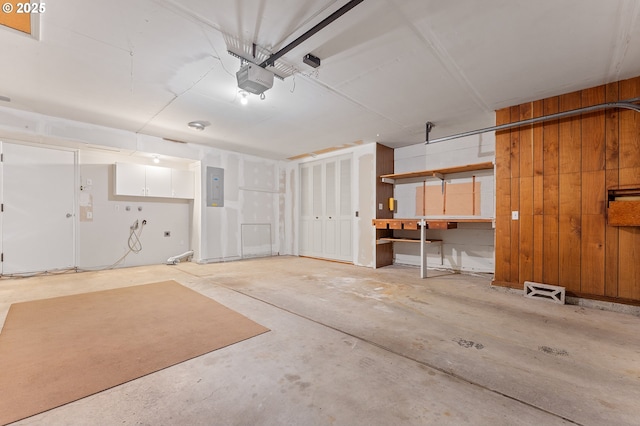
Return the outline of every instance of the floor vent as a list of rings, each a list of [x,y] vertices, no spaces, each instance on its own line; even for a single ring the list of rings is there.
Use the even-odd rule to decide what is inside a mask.
[[[524,282],[524,296],[529,298],[546,299],[559,304],[565,304],[565,288],[563,287],[539,283],[527,281]]]

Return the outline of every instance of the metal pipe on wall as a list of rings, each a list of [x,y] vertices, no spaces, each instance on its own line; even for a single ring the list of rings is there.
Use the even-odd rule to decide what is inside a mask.
[[[430,140],[428,138],[429,131],[431,130],[429,126],[427,128],[427,136],[425,144],[431,144],[483,133],[494,131],[504,130],[538,123],[555,119],[559,119],[581,114],[607,109],[616,108],[629,109],[640,113],[640,106],[632,102],[638,102],[640,98],[635,98],[625,101],[613,102],[596,105],[577,109],[519,121],[461,133]]]

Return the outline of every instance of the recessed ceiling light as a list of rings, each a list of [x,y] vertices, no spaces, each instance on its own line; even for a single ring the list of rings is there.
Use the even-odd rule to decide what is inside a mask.
[[[188,126],[193,129],[200,131],[202,131],[211,123],[204,121],[193,121],[188,123]]]

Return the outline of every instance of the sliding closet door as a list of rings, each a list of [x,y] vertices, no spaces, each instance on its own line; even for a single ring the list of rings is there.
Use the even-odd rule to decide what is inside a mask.
[[[301,227],[300,250],[301,255],[353,262],[351,247],[352,237],[351,177],[351,155],[327,159],[302,165],[300,169],[301,183]]]
[[[74,229],[75,153],[67,151],[22,145],[7,143],[2,143],[3,157],[1,179],[3,212],[2,217],[2,274],[39,272],[74,267]]]

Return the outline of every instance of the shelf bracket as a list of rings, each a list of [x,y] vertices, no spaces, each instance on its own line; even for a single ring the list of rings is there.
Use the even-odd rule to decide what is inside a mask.
[[[383,178],[385,177],[381,178],[382,183],[393,184],[395,184],[395,179],[389,178]]]
[[[434,172],[433,175],[433,177],[435,177],[441,180],[442,181],[444,181],[444,175],[440,173],[436,172]]]
[[[425,144],[429,144],[429,135],[434,125],[432,122],[426,122],[425,127],[426,133]]]

